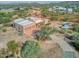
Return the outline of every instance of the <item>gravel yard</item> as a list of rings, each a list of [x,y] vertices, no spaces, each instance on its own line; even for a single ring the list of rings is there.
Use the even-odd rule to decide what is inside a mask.
[[[61,58],[62,56],[62,51],[58,44],[53,41],[54,40],[51,40],[47,41],[49,40],[46,41],[42,43],[40,41],[40,43],[42,50],[43,48],[42,53],[40,57],[43,58]]]
[[[6,47],[6,45],[9,41],[13,40],[21,42],[27,41],[25,40],[27,39],[22,36],[19,36],[17,32],[12,28],[10,27],[5,28],[8,30],[5,32],[0,31],[0,48],[2,48]]]
[[[49,57],[47,58],[54,57],[62,57],[61,50],[59,46],[53,41],[52,40],[48,40],[44,42],[40,42],[40,45],[42,49],[42,53],[41,56],[38,57],[44,57],[42,58]],[[9,27],[5,29],[7,29],[7,32],[0,32],[0,48],[5,48],[8,42],[12,40],[15,40],[20,42],[24,42],[28,39],[23,37],[24,36],[19,36],[15,30],[13,28]]]

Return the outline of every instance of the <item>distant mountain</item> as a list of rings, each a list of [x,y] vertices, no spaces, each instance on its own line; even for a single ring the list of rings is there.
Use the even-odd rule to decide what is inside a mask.
[[[11,8],[15,7],[13,8],[18,7],[24,7],[22,6],[28,7],[33,6],[37,7],[46,6],[49,5],[50,7],[57,6],[65,7],[66,5],[70,5],[68,6],[73,7],[74,6],[79,7],[79,1],[0,1],[0,8]],[[46,5],[46,4],[47,4],[48,5]]]
[[[43,4],[47,4],[52,2],[53,3],[58,3],[60,1],[0,1],[0,4],[15,4],[28,3],[38,3]]]
[[[16,4],[23,3],[27,3],[23,1],[0,1],[0,4],[4,5],[5,4]]]
[[[46,4],[50,4],[50,3],[61,6],[66,4],[73,5],[79,5],[79,1],[0,1],[0,4],[4,5],[5,4],[17,4],[30,3],[35,3]]]

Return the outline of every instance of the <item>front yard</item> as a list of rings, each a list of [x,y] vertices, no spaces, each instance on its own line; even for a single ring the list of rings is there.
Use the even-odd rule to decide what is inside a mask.
[[[11,27],[5,27],[6,31],[5,32],[1,31],[0,32],[0,48],[2,48],[6,47],[6,44],[10,41],[15,40],[16,41],[23,42],[27,39],[22,36],[19,36],[17,32]]]
[[[49,57],[47,58],[54,57],[62,57],[62,55],[60,47],[59,48],[58,43],[57,45],[54,41],[50,40],[45,40],[47,41],[39,41],[40,47],[42,48],[42,52],[40,56],[38,57],[44,57],[42,58]],[[29,39],[24,37],[20,35],[18,35],[18,33],[11,27],[6,27],[5,30],[6,28],[6,32],[1,31],[0,34],[0,48],[6,48],[7,47],[7,43],[10,41],[14,40],[20,43],[20,44],[26,41],[27,40]]]

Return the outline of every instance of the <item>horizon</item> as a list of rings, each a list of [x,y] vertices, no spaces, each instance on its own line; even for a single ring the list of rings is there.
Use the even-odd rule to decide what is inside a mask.
[[[53,2],[51,3],[55,3],[64,2],[62,1],[0,1],[0,4],[6,4],[17,3],[36,3],[47,4]]]

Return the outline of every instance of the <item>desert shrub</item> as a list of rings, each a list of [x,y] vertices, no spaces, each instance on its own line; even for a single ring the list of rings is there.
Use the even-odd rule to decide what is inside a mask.
[[[52,28],[46,25],[47,26],[44,26],[40,29],[42,30],[38,30],[40,31],[36,33],[36,39],[39,40],[43,40],[50,39],[49,35],[54,33],[58,31],[56,28]]]
[[[73,39],[72,37],[72,39],[76,41],[78,40],[79,42],[79,33],[75,32],[73,33],[72,34]]]
[[[2,24],[9,23],[11,20],[11,15],[7,13],[3,12],[0,12],[0,23]]]
[[[6,32],[8,30],[6,29],[2,29],[3,32]]]
[[[22,48],[21,53],[21,57],[27,58],[25,57],[30,58],[38,57],[38,55],[39,55],[41,50],[40,47],[37,42],[31,41],[26,41]]]
[[[5,58],[8,54],[8,53],[7,49],[3,48],[1,48],[0,51],[0,58]]]
[[[18,43],[13,40],[9,42],[8,41],[7,46],[10,53],[11,51],[11,54],[15,57],[16,54],[17,56],[19,51],[18,48],[20,47]]]
[[[79,32],[79,24],[74,26],[74,30],[77,32]]]
[[[73,31],[69,29],[64,29],[64,32],[67,33],[72,33]]]
[[[75,32],[72,34],[72,37],[73,41],[71,43],[75,48],[79,49],[79,33]]]
[[[72,36],[73,42],[70,43],[77,49],[79,49],[79,24],[78,24],[74,26],[74,31],[77,31],[73,33]]]
[[[71,42],[71,43],[75,48],[79,50],[79,41],[74,41],[76,42]]]

